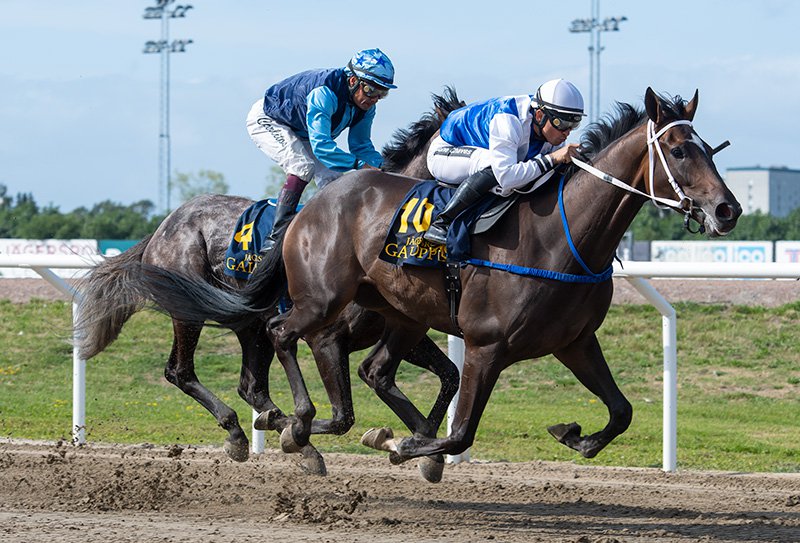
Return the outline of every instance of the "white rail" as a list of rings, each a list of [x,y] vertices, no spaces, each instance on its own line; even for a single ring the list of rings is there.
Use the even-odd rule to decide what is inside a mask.
[[[651,278],[695,278],[699,279],[718,278],[741,279],[757,278],[770,279],[800,279],[800,263],[694,263],[626,261],[614,264],[614,277],[627,279],[640,294],[658,309],[662,317],[663,375],[663,470],[669,472],[675,471],[677,467],[677,336],[676,315],[674,309],[646,279]],[[50,270],[55,269],[83,269],[92,267],[102,260],[101,256],[90,258],[74,255],[10,255],[0,254],[0,268],[14,267],[32,269],[56,288],[69,296],[73,296],[73,322],[77,321],[79,308],[77,296],[71,286]],[[81,360],[73,349],[73,441],[77,444],[85,443],[85,360]],[[458,338],[451,338],[448,343],[450,355],[460,370],[463,366],[463,342]],[[253,429],[252,449],[256,454],[264,451],[264,432]],[[453,462],[469,460],[469,450],[460,455],[447,458]],[[458,398],[457,395],[448,413],[451,418]],[[253,411],[253,421],[259,413]]]

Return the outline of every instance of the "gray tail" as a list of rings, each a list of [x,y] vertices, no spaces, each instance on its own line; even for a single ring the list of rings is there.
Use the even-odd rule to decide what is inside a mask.
[[[246,326],[260,318],[266,313],[272,313],[286,290],[286,276],[282,256],[282,248],[283,240],[279,240],[259,263],[245,287],[240,290],[215,286],[199,277],[191,276],[150,265],[143,265],[141,269],[140,285],[147,298],[155,303],[158,309],[177,319],[188,322],[204,323],[208,321],[215,321],[222,326],[236,330]]]
[[[147,301],[138,286],[143,254],[152,236],[147,236],[133,247],[116,256],[109,258],[96,266],[91,272],[78,283],[77,289],[80,296],[78,319],[74,327],[74,335],[78,349],[79,356],[84,359],[88,359],[100,353],[117,338],[123,326],[133,314],[142,309]]]

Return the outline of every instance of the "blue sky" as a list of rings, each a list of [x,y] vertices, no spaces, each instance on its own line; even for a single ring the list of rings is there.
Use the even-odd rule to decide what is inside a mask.
[[[397,128],[405,126],[431,108],[430,94],[452,84],[467,102],[502,95],[532,93],[542,81],[557,77],[570,79],[589,96],[589,35],[568,33],[571,20],[590,17],[591,0],[556,2],[504,2],[499,10],[482,1],[436,2],[412,0],[391,3],[305,0],[297,2],[197,0],[184,19],[172,19],[170,38],[194,40],[185,53],[171,55],[171,114],[172,170],[191,174],[205,168],[223,173],[234,194],[262,197],[271,162],[254,147],[244,130],[244,119],[251,105],[271,83],[304,69],[344,65],[356,49],[380,47],[396,64],[398,89],[380,104],[372,136],[379,149]],[[0,180],[12,194],[31,191],[39,205],[54,204],[64,212],[108,199],[126,204],[146,198],[158,203],[159,57],[142,53],[145,41],[160,38],[160,23],[141,17],[154,1],[104,1],[0,0]],[[712,146],[728,138],[734,144],[715,160],[723,176],[727,167],[778,166],[800,169],[796,130],[800,123],[800,49],[796,34],[800,3],[789,0],[673,0],[669,2],[601,0],[601,18],[626,15],[620,31],[602,33],[601,78],[601,111],[608,111],[614,100],[640,105],[646,88],[687,97],[701,90],[696,129]]]

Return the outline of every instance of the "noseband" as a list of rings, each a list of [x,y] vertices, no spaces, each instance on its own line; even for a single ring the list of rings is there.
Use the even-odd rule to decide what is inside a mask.
[[[690,120],[679,120],[669,123],[656,132],[654,122],[649,120],[647,126],[648,170],[649,176],[650,194],[638,190],[626,183],[576,158],[571,159],[574,164],[596,177],[626,191],[642,196],[650,200],[658,207],[664,209],[668,208],[676,210],[684,215],[684,226],[691,233],[703,233],[706,229],[701,223],[697,231],[692,231],[690,227],[691,213],[693,207],[693,200],[686,195],[676,181],[669,168],[662,149],[659,143],[659,138],[670,129],[679,125],[693,126]],[[667,180],[679,199],[677,200],[659,197],[655,196],[654,183],[655,157],[656,153],[667,176]]]

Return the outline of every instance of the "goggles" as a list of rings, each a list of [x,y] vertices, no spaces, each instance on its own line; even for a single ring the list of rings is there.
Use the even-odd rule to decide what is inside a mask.
[[[582,116],[578,114],[573,114],[557,113],[543,108],[542,111],[553,127],[560,131],[565,132],[576,128],[581,124]]]
[[[374,85],[363,80],[360,80],[360,85],[363,92],[366,97],[370,98],[384,99],[389,93],[389,89],[384,88]]]

